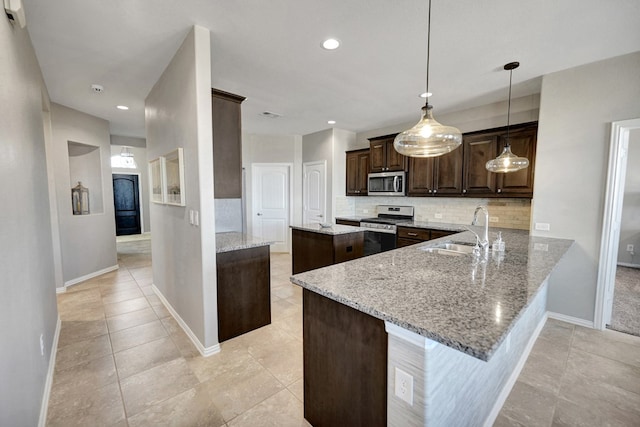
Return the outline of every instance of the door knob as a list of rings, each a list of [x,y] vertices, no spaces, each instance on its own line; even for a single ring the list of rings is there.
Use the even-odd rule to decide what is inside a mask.
[[[321,214],[317,216],[320,218],[321,218],[324,216]]]
[[[257,213],[257,216],[262,216],[262,213]]]

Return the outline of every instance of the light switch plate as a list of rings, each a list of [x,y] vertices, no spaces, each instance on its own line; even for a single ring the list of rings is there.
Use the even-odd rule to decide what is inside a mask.
[[[535,223],[535,229],[541,231],[550,231],[550,224],[548,223]]]

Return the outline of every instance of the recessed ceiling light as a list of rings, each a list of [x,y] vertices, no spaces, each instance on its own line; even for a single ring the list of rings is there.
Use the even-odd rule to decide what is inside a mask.
[[[336,121],[334,120],[329,120],[327,123],[331,125],[336,124]]]
[[[424,92],[419,95],[419,97],[424,98],[426,98],[432,96],[432,93],[430,92]]]
[[[340,42],[336,39],[331,38],[326,40],[322,43],[322,47],[327,50],[333,50],[338,48],[340,44]]]
[[[129,107],[124,105],[119,105],[115,108],[122,110],[129,110]]]

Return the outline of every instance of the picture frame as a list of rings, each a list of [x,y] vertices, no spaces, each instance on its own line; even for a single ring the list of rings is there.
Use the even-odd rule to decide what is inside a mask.
[[[164,178],[165,174],[164,169],[164,158],[161,156],[148,162],[149,163],[150,196],[150,201],[156,203],[161,204],[165,204],[165,191]]]
[[[164,155],[164,203],[169,205],[180,206],[185,206],[184,166],[183,153],[183,148],[178,148]]]

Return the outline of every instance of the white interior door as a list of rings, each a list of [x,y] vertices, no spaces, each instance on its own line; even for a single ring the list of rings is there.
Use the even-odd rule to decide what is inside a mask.
[[[262,239],[275,242],[271,247],[271,252],[289,252],[289,216],[290,168],[286,165],[253,165],[252,167],[252,220],[253,234]]]
[[[326,216],[326,161],[319,161],[317,162],[308,162],[303,164],[303,223],[325,223],[332,222]]]

